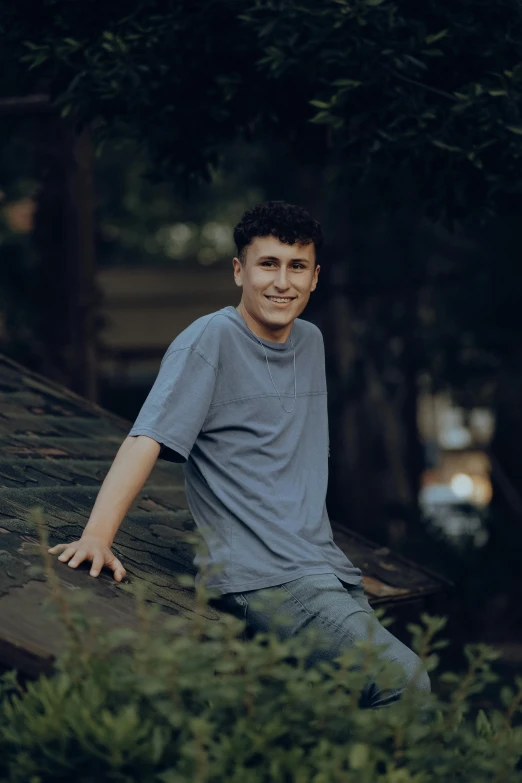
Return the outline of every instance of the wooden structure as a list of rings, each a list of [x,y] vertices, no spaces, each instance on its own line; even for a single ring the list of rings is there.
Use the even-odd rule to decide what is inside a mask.
[[[33,173],[39,185],[33,231],[33,239],[39,261],[36,271],[37,285],[46,290],[46,307],[39,324],[40,337],[46,346],[45,372],[93,401],[98,398],[97,341],[96,308],[100,298],[95,279],[94,177],[94,150],[88,125],[80,129],[71,117],[63,117],[49,95],[43,92],[19,97],[0,98],[0,116],[33,117]]]
[[[0,667],[13,667],[29,677],[52,670],[53,659],[59,651],[63,632],[59,621],[49,617],[41,608],[50,591],[45,577],[28,575],[28,567],[41,564],[37,530],[30,520],[30,508],[42,506],[48,528],[50,545],[79,538],[86,523],[100,486],[131,423],[108,412],[63,387],[0,355],[0,571]],[[195,614],[194,590],[180,587],[172,576],[177,573],[193,573],[193,551],[180,537],[195,527],[186,502],[182,466],[159,459],[119,530],[113,548],[124,563],[129,581],[145,580],[149,599],[159,605],[163,613]],[[450,586],[440,578],[332,522],[336,542],[363,571],[365,587],[373,606],[382,604],[401,611],[406,606],[430,608],[428,602],[444,595]],[[106,568],[96,580],[89,576],[90,562],[73,569],[53,557],[53,566],[65,591],[88,590],[87,612],[100,616],[108,627],[131,626],[135,623],[134,599]],[[209,606],[207,615],[218,622],[221,613]]]

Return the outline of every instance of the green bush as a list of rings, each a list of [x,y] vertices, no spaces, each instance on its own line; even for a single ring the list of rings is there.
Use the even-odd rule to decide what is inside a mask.
[[[195,619],[167,615],[158,632],[150,626],[159,615],[158,607],[147,605],[142,588],[133,588],[140,628],[103,631],[100,622],[84,617],[78,597],[66,601],[50,562],[45,529],[39,524],[46,570],[53,597],[51,611],[59,614],[67,629],[67,643],[56,663],[55,674],[20,686],[13,671],[0,680],[0,780],[15,783],[138,781],[145,783],[333,783],[339,781],[409,783],[439,781],[508,782],[521,780],[522,726],[515,725],[521,711],[522,677],[515,677],[515,688],[503,687],[500,695],[504,710],[480,711],[473,721],[469,716],[472,697],[500,678],[490,668],[497,654],[483,644],[465,647],[469,667],[466,673],[443,672],[438,678],[447,692],[444,696],[422,693],[409,686],[400,701],[379,709],[361,709],[358,702],[370,671],[380,687],[390,687],[396,672],[391,665],[379,661],[371,643],[361,643],[338,658],[335,666],[322,662],[307,669],[304,662],[313,645],[321,644],[313,632],[282,642],[273,634],[258,634],[247,642],[237,638],[244,624],[227,614],[217,623],[198,613]],[[445,619],[422,614],[422,625],[411,624],[412,646],[432,673],[438,666],[438,655],[432,651],[446,645],[432,640],[445,623]],[[202,612],[211,594],[203,587],[195,593]],[[178,577],[183,585],[193,584],[193,577]]]

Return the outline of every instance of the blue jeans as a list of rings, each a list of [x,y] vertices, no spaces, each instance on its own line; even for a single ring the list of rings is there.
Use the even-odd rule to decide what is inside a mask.
[[[383,706],[398,700],[409,681],[415,676],[415,687],[427,693],[431,691],[430,679],[418,656],[388,631],[379,621],[365,596],[362,584],[355,586],[342,581],[332,573],[302,577],[273,587],[249,591],[223,594],[218,600],[218,607],[246,622],[244,638],[249,638],[257,632],[267,632],[274,631],[280,640],[294,636],[306,628],[316,628],[325,642],[324,649],[313,650],[306,663],[307,668],[320,660],[332,661],[347,647],[353,647],[356,639],[368,639],[371,631],[375,645],[390,645],[378,656],[397,662],[403,673],[394,689],[381,692],[375,683],[370,681],[363,692],[360,706],[373,708]]]

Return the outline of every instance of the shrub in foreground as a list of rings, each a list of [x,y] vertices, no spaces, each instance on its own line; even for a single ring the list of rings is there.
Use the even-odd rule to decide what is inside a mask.
[[[380,688],[391,687],[398,671],[381,660],[369,641],[343,653],[333,665],[322,661],[308,669],[304,663],[313,646],[321,646],[321,641],[311,632],[281,643],[274,634],[258,634],[246,643],[238,638],[243,623],[226,614],[220,623],[203,617],[210,594],[202,588],[197,591],[199,610],[196,619],[169,615],[158,626],[159,610],[145,602],[143,588],[133,587],[139,628],[107,631],[82,613],[83,595],[66,601],[48,558],[45,567],[54,599],[47,611],[59,614],[67,630],[67,642],[52,674],[20,687],[13,672],[0,679],[0,779],[12,783],[139,781],[145,783],[351,783],[423,783],[456,781],[509,783],[521,780],[522,726],[515,725],[522,708],[522,677],[515,677],[515,687],[501,689],[502,710],[482,711],[470,719],[471,699],[490,683],[499,681],[491,666],[498,654],[483,644],[465,647],[468,669],[465,673],[443,672],[438,678],[448,692],[442,697],[407,688],[400,701],[376,710],[359,708],[359,701],[370,672]],[[420,624],[411,624],[412,645],[430,673],[438,668],[437,650],[446,643],[432,639],[444,626],[445,619],[422,614]],[[44,558],[48,550],[45,530],[39,522]],[[193,584],[193,578],[178,577],[183,585]]]

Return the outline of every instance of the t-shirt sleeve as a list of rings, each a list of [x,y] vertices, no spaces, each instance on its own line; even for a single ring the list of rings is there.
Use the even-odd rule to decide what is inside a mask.
[[[168,350],[163,359],[156,379],[130,431],[128,436],[146,435],[161,444],[160,458],[176,462],[186,461],[206,418],[213,396],[216,372],[214,366],[195,348],[188,347]]]

